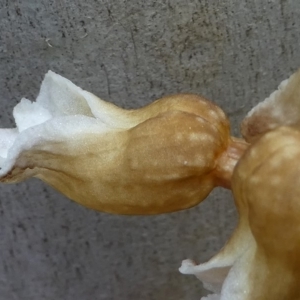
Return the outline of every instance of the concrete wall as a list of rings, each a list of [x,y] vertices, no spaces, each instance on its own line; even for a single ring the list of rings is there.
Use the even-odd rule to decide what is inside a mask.
[[[0,0],[0,82],[1,100],[0,127],[13,126],[12,109],[23,95],[34,100],[45,72],[50,69],[70,79],[80,86],[107,100],[128,108],[142,106],[163,95],[180,92],[192,92],[201,94],[213,100],[227,112],[231,119],[234,133],[238,134],[238,123],[250,107],[268,95],[284,79],[300,65],[300,2],[285,0],[254,1],[180,0],[145,1],[105,0],[38,0]],[[181,275],[177,271],[182,259],[189,257],[199,261],[207,259],[222,246],[236,223],[236,214],[230,193],[223,190],[215,191],[202,205],[186,211],[166,215],[146,217],[126,217],[94,212],[77,205],[38,180],[30,180],[20,184],[0,187],[0,300],[108,300],[112,299],[175,300],[196,300],[206,293],[195,278]]]

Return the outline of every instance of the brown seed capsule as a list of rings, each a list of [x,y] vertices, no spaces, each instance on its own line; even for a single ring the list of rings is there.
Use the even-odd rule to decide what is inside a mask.
[[[1,150],[2,156],[2,168],[0,174],[2,182],[15,182],[33,176],[41,179],[82,205],[101,211],[125,214],[151,214],[169,212],[184,209],[195,205],[202,201],[216,185],[230,187],[231,176],[235,163],[248,145],[242,141],[230,138],[228,119],[220,108],[208,101],[196,95],[176,95],[165,97],[143,108],[135,110],[125,110],[103,101],[95,96],[79,88],[60,76],[51,72],[46,75],[37,102],[31,103],[24,99],[14,110],[18,130],[11,131],[11,140],[6,138],[8,131],[2,130],[0,134],[0,140],[6,140]]]
[[[249,149],[239,163],[233,176],[233,190],[240,216],[240,224],[249,224],[250,232],[253,236],[253,243],[251,247],[252,255],[252,261],[248,261],[247,273],[249,280],[249,298],[244,299],[300,299],[300,218],[300,203],[299,199],[300,189],[299,181],[300,175],[300,170],[297,163],[300,159],[300,131],[287,127],[281,127],[266,134]]]
[[[254,299],[261,300],[269,299],[276,300],[295,300],[300,299],[300,203],[299,199],[300,189],[299,181],[300,175],[300,169],[297,162],[300,161],[300,131],[287,127],[281,127],[264,135],[253,144],[245,153],[237,164],[232,179],[232,188],[239,215],[239,223],[232,236],[221,251],[206,263],[198,265],[189,260],[183,261],[180,271],[185,274],[193,274],[203,281],[205,287],[219,295],[216,299],[225,300],[250,300]]]

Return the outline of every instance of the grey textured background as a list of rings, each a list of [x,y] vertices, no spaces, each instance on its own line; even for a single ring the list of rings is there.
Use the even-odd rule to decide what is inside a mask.
[[[70,79],[80,86],[108,100],[127,108],[142,106],[163,95],[180,92],[192,92],[201,94],[213,100],[227,112],[231,119],[234,133],[238,134],[238,123],[251,106],[267,96],[284,79],[300,65],[300,2],[287,0],[251,1],[213,1],[152,0],[146,1],[104,0],[100,1],[60,0],[0,0],[0,90],[1,102],[0,127],[13,127],[12,109],[23,95],[34,100],[45,72],[50,69]],[[230,193],[223,190],[216,190],[201,206],[182,212],[152,217],[129,217],[109,215],[88,210],[72,202],[38,180],[30,180],[20,184],[0,187],[0,300],[106,300],[110,299],[177,300],[196,300],[206,293],[195,278],[181,275],[177,271],[182,259],[189,257],[201,261],[206,260],[221,247],[234,227],[236,216]]]

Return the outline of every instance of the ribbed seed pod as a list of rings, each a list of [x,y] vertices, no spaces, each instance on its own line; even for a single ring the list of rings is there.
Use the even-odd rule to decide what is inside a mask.
[[[143,108],[135,110],[125,110],[108,103],[81,89],[59,75],[49,72],[46,76],[36,102],[32,103],[24,98],[15,108],[14,112],[17,128],[0,130],[0,148],[1,162],[0,181],[9,183],[19,181],[32,176],[43,180],[70,198],[87,207],[106,212],[126,214],[152,214],[168,212],[184,209],[195,205],[202,201],[216,185],[230,186],[231,175],[235,164],[247,145],[242,141],[230,137],[228,119],[220,108],[208,101],[196,95],[177,95],[165,97]]]

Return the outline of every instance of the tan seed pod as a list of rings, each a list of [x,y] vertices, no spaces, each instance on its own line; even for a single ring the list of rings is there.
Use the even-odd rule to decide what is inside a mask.
[[[278,300],[300,300],[300,203],[299,199],[300,191],[300,169],[298,163],[300,159],[300,131],[287,127],[281,127],[264,135],[247,150],[236,166],[232,180],[232,188],[239,215],[239,223],[231,238],[221,251],[208,262],[198,265],[188,260],[183,262],[181,272],[187,274],[194,274],[205,283],[205,287],[218,294],[219,300],[263,300],[267,299]]]
[[[76,86],[68,80],[50,71],[46,76],[36,102],[32,103],[24,98],[15,108],[14,113],[17,129],[1,129],[0,134],[0,150],[1,162],[0,181],[8,183],[23,180],[29,177],[36,177],[46,182],[73,200],[92,209],[119,214],[152,214],[170,212],[194,206],[203,200],[216,185],[230,187],[231,175],[236,162],[247,146],[244,142],[230,137],[228,119],[220,108],[199,96],[193,95],[176,95],[165,97],[143,108],[135,110],[125,110],[106,102]]]

